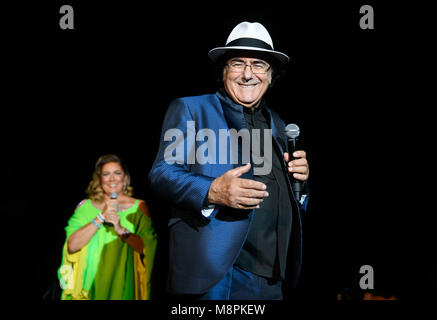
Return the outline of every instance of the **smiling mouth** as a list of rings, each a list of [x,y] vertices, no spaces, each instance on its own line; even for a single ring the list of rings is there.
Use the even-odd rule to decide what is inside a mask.
[[[109,186],[112,188],[114,188],[118,185],[115,183],[111,183],[113,184],[109,184]]]
[[[239,84],[240,87],[245,88],[252,88],[256,86],[257,85],[259,84],[257,83],[255,84]]]

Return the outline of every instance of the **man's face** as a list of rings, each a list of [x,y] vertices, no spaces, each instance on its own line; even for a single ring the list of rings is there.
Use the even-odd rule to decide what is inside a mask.
[[[230,97],[237,103],[247,108],[257,107],[263,96],[267,90],[271,80],[271,70],[268,63],[263,60],[255,58],[235,57],[228,60],[223,71],[223,77],[224,87]]]

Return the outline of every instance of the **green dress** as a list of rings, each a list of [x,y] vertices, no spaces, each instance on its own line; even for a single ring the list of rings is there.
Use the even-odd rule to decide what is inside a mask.
[[[135,251],[118,237],[113,228],[102,225],[97,231],[86,246],[72,254],[68,252],[67,241],[70,236],[82,227],[90,223],[101,211],[94,207],[90,199],[79,205],[70,219],[66,228],[66,240],[63,248],[62,263],[58,271],[58,277],[63,290],[61,299],[70,300],[82,299],[99,300],[106,300],[110,299],[121,300],[150,299],[150,279],[157,242],[151,219],[142,212],[138,206],[139,199],[135,201],[134,205],[123,211],[117,212],[120,216],[120,224],[132,233],[138,235],[143,240],[144,250],[142,255]]]

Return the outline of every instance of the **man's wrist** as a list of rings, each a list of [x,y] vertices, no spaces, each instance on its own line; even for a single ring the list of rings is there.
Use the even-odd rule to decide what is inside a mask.
[[[210,187],[211,188],[209,188],[207,196],[204,201],[203,206],[204,207],[208,207],[209,205],[213,205],[213,201],[211,193],[211,189],[212,183]]]
[[[211,206],[216,204],[213,194],[214,194],[214,190],[217,179],[218,178],[214,179],[210,185],[207,196],[204,202],[204,207],[206,207]]]

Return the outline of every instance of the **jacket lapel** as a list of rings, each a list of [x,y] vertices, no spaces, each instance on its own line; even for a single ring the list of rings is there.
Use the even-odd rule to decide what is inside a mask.
[[[227,95],[224,91],[224,89],[221,89],[216,93],[220,100],[226,121],[228,125],[229,129],[234,129],[239,131],[243,128],[246,128],[244,115],[243,111],[242,106],[234,103]]]
[[[269,119],[270,127],[272,131],[273,142],[279,150],[281,155],[288,151],[287,145],[285,141],[284,140],[283,136],[277,126],[275,122],[272,114],[267,106],[265,106],[265,111],[266,109]]]
[[[237,104],[232,101],[227,95],[224,90],[225,89],[221,89],[216,93],[219,98],[222,105],[223,112],[229,129],[234,129],[238,132],[242,129],[247,129],[244,115],[243,106]],[[242,162],[242,153],[243,149],[242,146],[241,139],[238,139],[237,155],[238,163],[233,165],[234,168],[244,165]],[[253,179],[253,164],[249,170],[250,171],[242,175],[242,178]],[[228,154],[231,154],[231,150],[230,143],[228,143]]]

